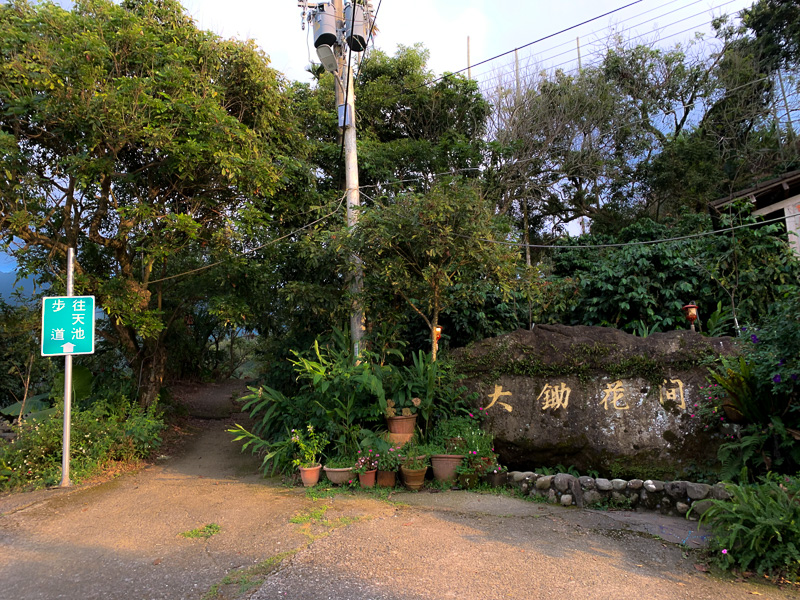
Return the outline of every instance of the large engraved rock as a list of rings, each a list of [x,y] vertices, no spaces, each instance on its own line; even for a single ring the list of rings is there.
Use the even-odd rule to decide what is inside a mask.
[[[578,326],[542,325],[531,331],[522,330],[483,341],[453,353],[460,371],[467,375],[466,387],[478,393],[477,409],[485,412],[487,426],[495,436],[495,446],[506,463],[519,469],[545,465],[573,465],[580,469],[595,469],[606,475],[673,480],[685,469],[713,457],[719,440],[703,432],[698,418],[692,418],[694,404],[700,401],[699,387],[706,384],[707,368],[699,366],[702,359],[732,352],[731,338],[707,338],[689,331],[657,333],[643,339],[612,328]]]

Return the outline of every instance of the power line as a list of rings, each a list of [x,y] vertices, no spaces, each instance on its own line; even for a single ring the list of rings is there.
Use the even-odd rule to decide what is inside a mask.
[[[652,245],[694,239],[729,232],[740,229],[745,228],[769,224],[779,221],[784,221],[787,217],[778,217],[769,220],[735,226],[707,232],[657,240],[607,244],[579,245],[550,245],[526,244],[519,242],[509,242],[484,238],[477,238],[481,241],[498,245],[513,246],[521,248],[552,249],[595,249],[614,248],[634,246]],[[472,239],[467,236],[460,234],[454,234],[460,237],[467,239]]]
[[[408,91],[413,91],[417,89],[431,85],[452,75],[462,73],[470,69],[492,61],[545,40],[577,28],[581,26],[622,10],[639,3],[644,0],[635,0],[635,1],[618,8],[579,23],[535,40],[523,45],[490,58],[484,60],[454,72],[442,76],[424,84],[412,88]]]
[[[693,2],[692,4],[676,9],[630,27],[620,32],[613,32],[601,39],[591,42],[588,46],[597,46],[608,41],[615,36],[640,26],[655,19],[675,13],[697,3]],[[712,7],[707,11],[699,12],[672,22],[660,27],[658,31],[665,31],[682,22],[707,14],[711,11],[721,8],[737,0],[728,0],[728,1]],[[563,55],[571,53],[573,49],[552,55],[539,58],[536,65],[526,67],[526,76],[533,70],[539,71],[538,65]],[[658,37],[659,42],[685,33],[693,29],[706,26],[713,22],[714,19],[693,25],[689,28],[663,37]],[[489,82],[502,79],[507,74],[503,72],[482,80],[483,87],[488,87]],[[571,59],[546,67],[550,70],[554,70],[564,65],[572,63],[575,59]],[[659,32],[651,32],[630,37],[627,41],[633,41]],[[583,68],[594,66],[600,63],[593,63]],[[560,45],[563,45],[574,42],[570,41]],[[491,73],[490,70],[484,73]]]

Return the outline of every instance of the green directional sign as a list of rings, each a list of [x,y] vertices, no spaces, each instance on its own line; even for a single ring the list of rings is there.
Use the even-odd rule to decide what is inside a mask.
[[[67,296],[65,297],[49,297],[43,298],[42,320],[41,351],[42,356],[50,356],[88,354],[94,353],[95,322],[95,296]]]

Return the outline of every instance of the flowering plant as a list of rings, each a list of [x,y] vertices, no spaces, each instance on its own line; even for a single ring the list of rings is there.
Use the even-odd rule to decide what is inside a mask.
[[[353,468],[354,468],[355,473],[362,474],[367,473],[365,472],[376,470],[378,467],[378,463],[380,455],[371,448],[363,451],[359,450],[357,454],[357,458]]]
[[[498,463],[493,463],[495,464],[487,466],[486,474],[500,474],[505,473],[509,470],[507,467]]]
[[[383,471],[397,471],[399,468],[401,460],[399,452],[399,448],[394,447],[390,447],[378,455],[378,459],[377,468]]]
[[[328,441],[327,437],[324,433],[320,434],[315,431],[312,425],[309,424],[306,429],[306,433],[293,429],[291,440],[297,449],[293,463],[295,467],[308,468],[313,467],[319,464],[319,458]]]

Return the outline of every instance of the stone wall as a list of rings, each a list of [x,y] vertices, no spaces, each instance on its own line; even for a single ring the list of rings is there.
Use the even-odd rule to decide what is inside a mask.
[[[478,396],[476,411],[485,416],[485,426],[495,435],[495,446],[503,463],[512,467],[572,465],[581,471],[594,470],[606,476],[680,478],[681,474],[707,470],[714,460],[717,447],[722,437],[718,432],[708,434],[694,414],[694,406],[701,401],[701,386],[706,385],[707,367],[703,365],[721,353],[732,353],[731,338],[707,338],[689,331],[660,332],[642,339],[611,328],[575,326],[544,325],[485,340],[454,352],[459,370],[467,375],[466,386]]]
[[[586,476],[576,477],[570,474],[542,475],[532,472],[513,471],[508,473],[508,483],[518,488],[523,494],[544,499],[550,503],[565,506],[575,505],[582,508],[607,507],[656,511],[666,515],[685,516],[691,507],[690,518],[697,519],[711,504],[711,499],[728,500],[730,496],[722,483],[711,485],[686,481],[632,480],[596,478]]]

